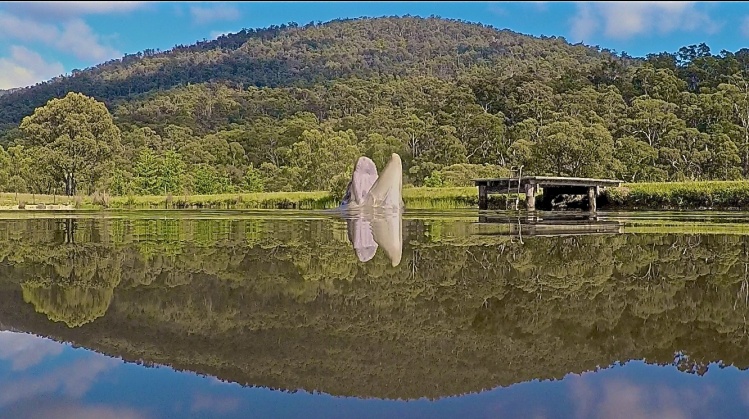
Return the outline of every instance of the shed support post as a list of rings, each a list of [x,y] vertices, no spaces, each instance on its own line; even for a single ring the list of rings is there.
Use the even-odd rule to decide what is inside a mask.
[[[525,187],[526,203],[526,207],[528,211],[535,211],[535,199],[536,185],[530,184],[526,184]]]
[[[597,191],[598,187],[594,186],[592,186],[588,188],[588,192],[589,210],[592,212],[596,212],[597,210],[596,200],[597,196]]]
[[[478,187],[479,199],[479,209],[482,210],[486,210],[488,206],[487,199],[487,189],[486,191],[487,186],[485,185],[479,185]]]

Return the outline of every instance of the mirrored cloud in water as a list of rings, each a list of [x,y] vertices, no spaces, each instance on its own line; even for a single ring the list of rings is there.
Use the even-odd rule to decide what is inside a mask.
[[[57,356],[63,351],[64,345],[54,341],[29,334],[6,331],[0,331],[0,360],[6,361],[10,361],[12,371],[21,371],[38,364],[42,362],[45,358]]]
[[[99,355],[95,356],[89,356],[35,375],[28,375],[15,379],[6,381],[0,384],[0,407],[24,400],[47,394],[59,392],[73,398],[82,397],[93,385],[102,374],[112,369],[119,364],[117,360]]]
[[[2,413],[8,417],[13,418],[44,418],[67,419],[146,419],[152,417],[145,412],[129,407],[121,406],[109,406],[101,404],[94,404],[84,405],[79,402],[70,400],[60,400],[50,399],[46,397],[40,397],[36,399],[21,401],[3,409]]]
[[[716,403],[715,397],[719,392],[710,384],[687,388],[675,388],[662,383],[636,383],[624,378],[605,379],[601,382],[593,382],[594,372],[568,377],[569,395],[573,406],[574,418],[596,418],[603,417],[612,419],[667,418],[672,419],[710,417],[710,405]]]
[[[190,409],[192,413],[203,412],[214,415],[218,414],[225,415],[229,413],[236,412],[239,408],[242,400],[238,398],[232,397],[211,395],[211,394],[196,393],[192,398],[191,409]]]

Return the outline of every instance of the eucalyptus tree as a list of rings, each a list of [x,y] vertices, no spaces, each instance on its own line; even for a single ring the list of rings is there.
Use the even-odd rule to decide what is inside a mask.
[[[78,178],[85,178],[93,184],[102,173],[97,173],[96,168],[120,150],[120,132],[104,103],[79,93],[70,92],[63,99],[52,99],[45,105],[35,110],[33,114],[24,118],[20,125],[24,142],[31,147],[42,147],[49,157],[49,165],[47,169],[58,181],[64,182],[66,195],[73,196],[76,192]]]

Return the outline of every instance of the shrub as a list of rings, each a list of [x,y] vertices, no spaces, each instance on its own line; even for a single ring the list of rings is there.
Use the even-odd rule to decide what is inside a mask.
[[[442,187],[444,183],[442,177],[441,172],[434,169],[431,174],[424,179],[424,187]]]
[[[340,202],[343,198],[345,194],[350,180],[350,176],[343,174],[336,174],[332,180],[331,184],[331,188],[329,192],[333,200]]]
[[[443,182],[443,186],[474,186],[473,179],[480,178],[494,178],[509,177],[510,172],[507,168],[496,165],[482,164],[455,164],[441,168],[440,172]]]

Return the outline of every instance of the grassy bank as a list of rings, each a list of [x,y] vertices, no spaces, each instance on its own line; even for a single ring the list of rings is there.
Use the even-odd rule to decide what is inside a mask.
[[[687,209],[749,209],[749,181],[705,181],[701,182],[636,183],[627,184],[619,188],[614,188],[604,191],[601,208],[674,210]]]
[[[14,209],[19,205],[28,210],[49,208],[50,204],[67,205],[71,208],[87,210],[111,209],[328,209],[337,207],[339,203],[326,192],[268,192],[264,193],[251,193],[203,195],[149,196],[78,196],[74,197],[5,193],[0,193],[0,209]],[[705,182],[642,183],[627,184],[619,188],[612,188],[605,191],[599,201],[599,209],[646,209],[669,210],[706,209],[749,209],[749,181],[709,181]],[[407,208],[416,209],[450,209],[478,207],[478,193],[475,187],[420,188],[408,187],[403,189],[403,198]],[[505,209],[505,196],[493,194],[490,198],[490,208]],[[519,194],[520,208],[524,207],[524,194]],[[510,196],[510,208],[514,202],[515,196]]]
[[[92,210],[105,208],[114,210],[123,209],[292,209],[329,209],[337,207],[339,203],[326,192],[268,192],[266,193],[251,193],[204,195],[147,196],[116,196],[106,197],[98,196],[54,197],[50,195],[39,195],[4,193],[0,194],[0,208],[10,209],[19,203],[27,209],[36,209],[39,204],[69,204],[77,209]],[[440,209],[475,208],[479,205],[476,187],[451,187],[449,188],[403,188],[403,199],[408,209]]]

